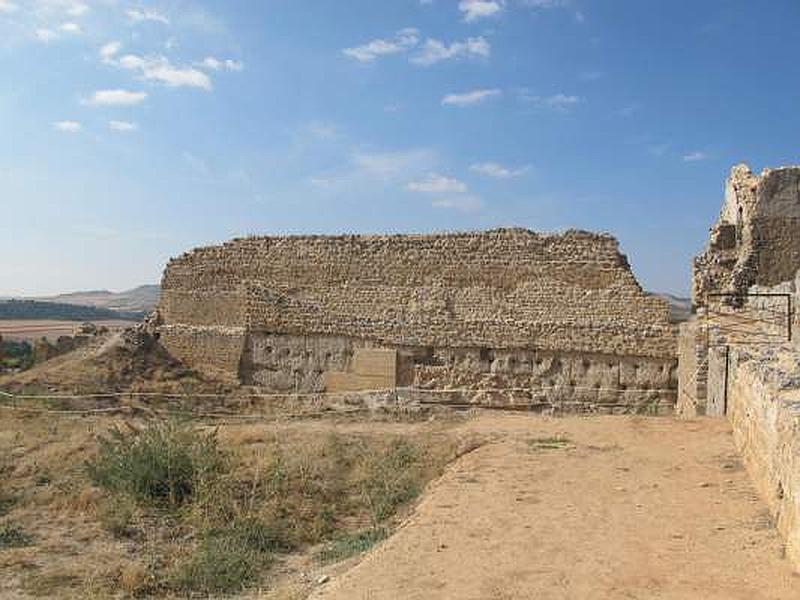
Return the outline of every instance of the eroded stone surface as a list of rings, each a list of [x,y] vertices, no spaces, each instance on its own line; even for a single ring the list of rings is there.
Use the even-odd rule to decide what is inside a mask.
[[[432,235],[253,237],[195,250],[169,262],[163,279],[158,331],[165,346],[189,366],[281,392],[323,391],[329,387],[358,389],[388,382],[373,372],[354,373],[356,354],[395,350],[397,370],[389,387],[519,388],[529,403],[537,404],[532,391],[552,388],[593,410],[634,404],[637,409],[670,409],[675,400],[676,334],[666,302],[642,291],[613,237],[574,230],[558,235],[544,235],[521,229],[504,229],[482,232]],[[380,371],[382,360],[364,359]],[[475,394],[467,394],[460,401],[477,402]],[[508,394],[500,402],[513,402]]]

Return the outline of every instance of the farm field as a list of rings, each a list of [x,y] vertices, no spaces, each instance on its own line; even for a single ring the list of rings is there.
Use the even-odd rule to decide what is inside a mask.
[[[71,336],[82,323],[75,321],[51,320],[0,320],[0,336],[4,339],[12,341],[29,341],[44,338],[54,340],[61,336]],[[113,320],[90,321],[98,327],[105,327],[112,331],[117,331],[135,324],[133,321]]]

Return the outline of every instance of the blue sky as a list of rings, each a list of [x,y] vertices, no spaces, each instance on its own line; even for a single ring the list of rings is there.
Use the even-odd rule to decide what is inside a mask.
[[[0,0],[0,224],[0,295],[35,294],[98,288],[120,289],[157,281],[167,259],[193,247],[247,234],[440,231],[515,226],[550,232],[575,227],[614,233],[646,289],[687,293],[690,257],[701,249],[721,204],[724,178],[732,165],[743,160],[756,169],[800,162],[800,73],[796,40],[800,21],[799,1],[772,0],[767,4],[732,0],[281,0],[246,1]]]

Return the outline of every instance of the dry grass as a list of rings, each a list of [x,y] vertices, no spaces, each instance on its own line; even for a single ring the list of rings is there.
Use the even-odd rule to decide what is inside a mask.
[[[274,583],[273,566],[279,566],[283,578],[299,565],[313,569],[320,552],[333,562],[364,551],[388,533],[429,481],[439,475],[447,462],[475,443],[460,446],[449,437],[447,424],[315,421],[220,426],[183,426],[105,417],[65,419],[4,414],[0,432],[0,527],[26,535],[28,544],[0,550],[0,570],[9,575],[0,582],[0,597],[100,598],[123,594],[127,597],[185,597],[190,594],[236,593],[249,587],[269,587]],[[218,457],[201,465],[215,464],[212,477],[205,466],[198,467],[203,476],[183,458],[177,459],[180,444]],[[160,478],[179,475],[182,479],[160,488]],[[126,471],[139,483],[124,480]]]

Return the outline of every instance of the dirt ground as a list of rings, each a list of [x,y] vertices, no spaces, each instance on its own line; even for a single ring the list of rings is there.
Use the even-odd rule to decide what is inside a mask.
[[[464,430],[489,436],[493,441],[456,461],[425,495],[411,518],[388,540],[365,556],[361,563],[317,588],[310,597],[315,600],[452,599],[464,600],[633,599],[775,600],[800,598],[800,577],[794,575],[768,514],[735,453],[728,425],[723,420],[679,421],[666,418],[605,417],[552,419],[519,415],[487,415],[461,426]]]
[[[681,421],[652,417],[553,417],[478,411],[475,415],[445,416],[407,422],[363,417],[301,418],[218,424],[221,443],[245,456],[260,456],[265,439],[322,439],[327,435],[427,436],[464,447],[465,454],[447,467],[443,476],[431,483],[391,537],[364,555],[335,564],[317,564],[312,549],[280,559],[259,589],[250,589],[241,598],[271,600],[585,600],[787,600],[800,598],[800,581],[783,555],[781,542],[734,449],[729,426],[724,420]],[[0,598],[62,597],[67,598],[112,598],[104,590],[145,551],[135,539],[117,539],[101,528],[95,515],[96,491],[87,489],[82,464],[94,449],[94,436],[117,420],[112,417],[63,418],[0,412],[0,447],[14,468],[0,472],[13,493],[25,498],[7,517],[35,537],[35,546],[0,551]]]

